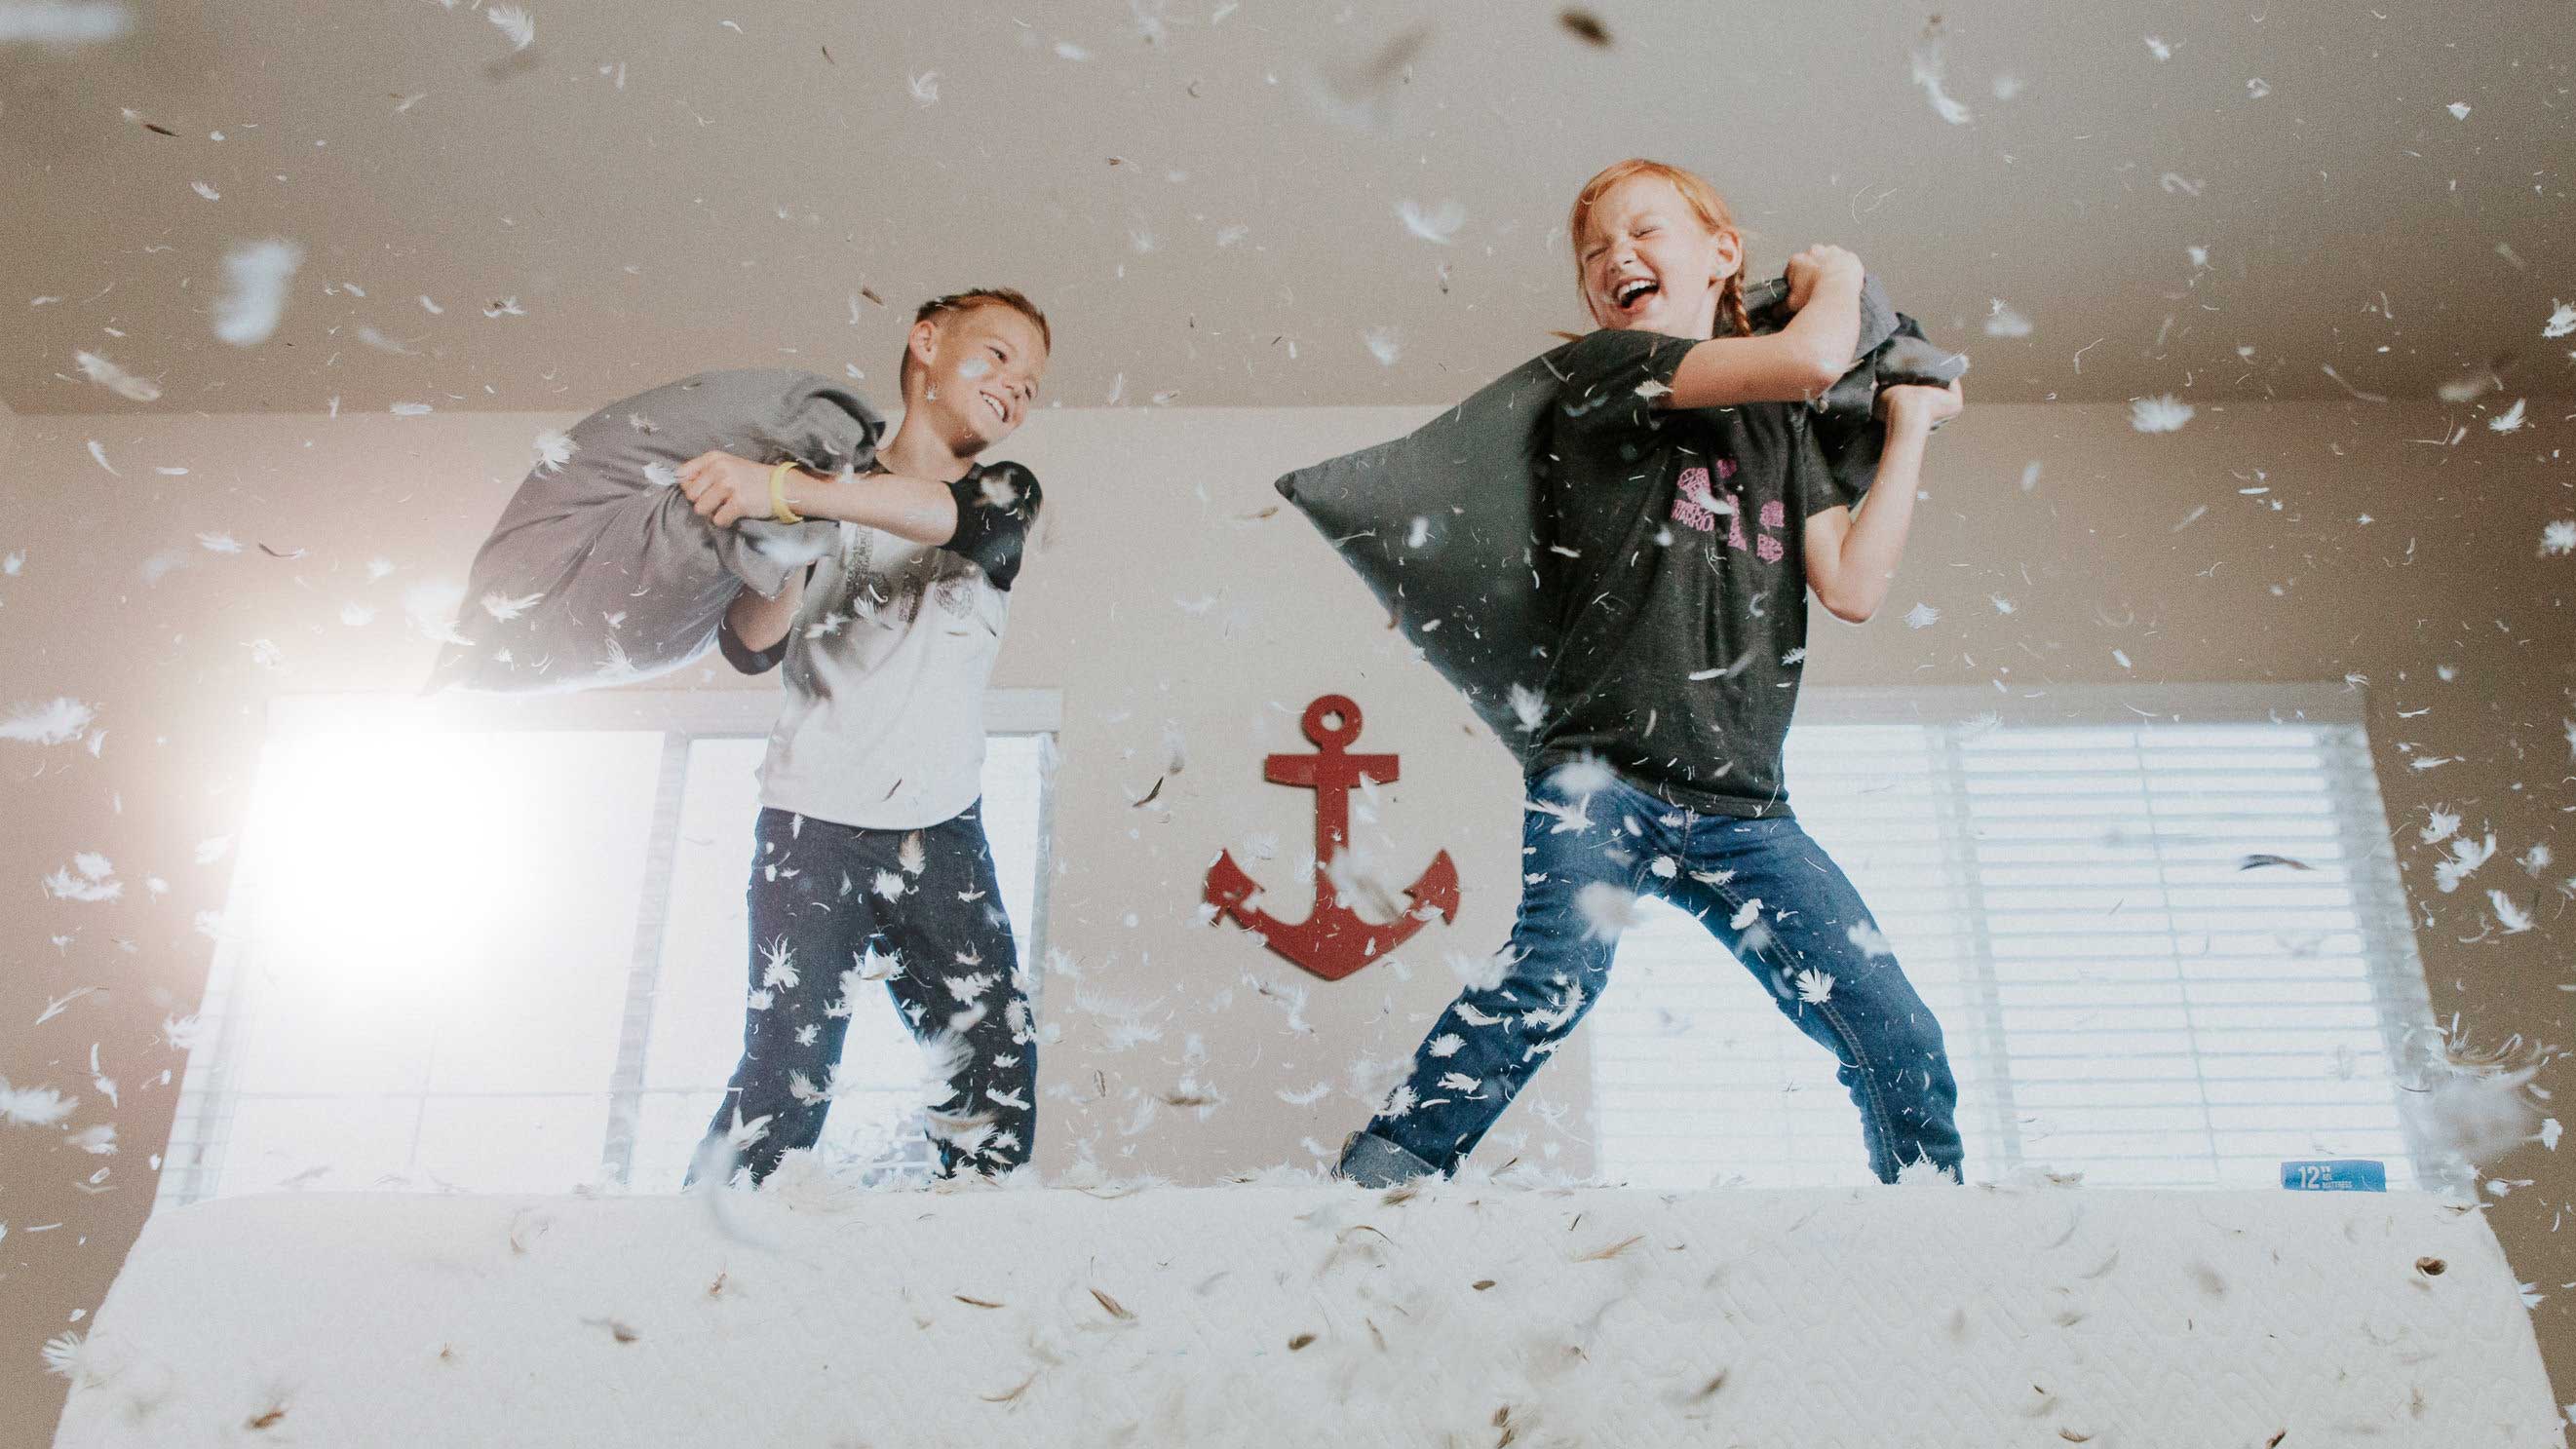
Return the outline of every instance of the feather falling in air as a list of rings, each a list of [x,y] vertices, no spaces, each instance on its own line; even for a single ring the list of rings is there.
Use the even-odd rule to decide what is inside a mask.
[[[42,882],[46,893],[59,899],[95,903],[119,899],[123,893],[123,883],[114,879],[114,868],[107,858],[94,852],[77,854],[71,867],[59,868]]]
[[[578,446],[568,434],[559,430],[547,430],[537,435],[533,443],[538,459],[538,470],[551,474],[560,469],[578,450]]]
[[[48,703],[16,705],[0,723],[0,739],[30,745],[57,745],[75,741],[87,730],[96,715],[92,707],[72,698],[60,697]]]
[[[2150,434],[2179,431],[2195,415],[2196,407],[2169,394],[2133,400],[2131,422],[2134,431]]]
[[[533,17],[525,8],[512,5],[493,5],[485,11],[486,19],[508,38],[514,52],[526,51],[533,44],[535,37],[535,25]]]
[[[131,31],[133,21],[126,5],[112,0],[15,0],[11,3],[0,3],[0,45],[24,43],[59,51],[121,39]]]
[[[2463,880],[2493,856],[2497,848],[2496,836],[2491,831],[2475,842],[2463,837],[2450,840],[2450,855],[2436,863],[2435,872],[2438,889],[2445,894],[2455,892]]]
[[[160,386],[149,379],[131,374],[109,359],[86,350],[75,353],[75,361],[84,377],[132,401],[147,403],[155,401],[163,394]]]
[[[238,347],[251,347],[267,340],[279,326],[286,300],[286,289],[303,257],[300,246],[279,238],[236,246],[224,259],[225,290],[215,309],[214,333],[221,340]]]
[[[2527,1067],[2515,1071],[2457,1070],[2426,1093],[2407,1093],[2403,1103],[2423,1135],[2441,1148],[2483,1168],[2533,1138],[2538,1130],[2538,1116],[2523,1092],[2538,1069]]]
[[[1576,893],[1575,906],[1586,926],[1587,935],[1594,939],[1614,939],[1640,920],[1640,898],[1616,885],[1600,881],[1586,882]]]
[[[1416,202],[1406,199],[1398,203],[1397,212],[1408,232],[1420,239],[1442,245],[1453,245],[1456,233],[1466,220],[1465,208],[1455,201],[1446,201],[1427,211]]]
[[[51,1127],[65,1120],[77,1105],[78,1098],[68,1098],[52,1087],[13,1088],[5,1077],[0,1077],[0,1122],[19,1127]]]
[[[1911,81],[1923,89],[1936,115],[1953,126],[1972,123],[1973,115],[1969,107],[1947,95],[1944,89],[1944,63],[1941,32],[1936,18],[1910,54]]]

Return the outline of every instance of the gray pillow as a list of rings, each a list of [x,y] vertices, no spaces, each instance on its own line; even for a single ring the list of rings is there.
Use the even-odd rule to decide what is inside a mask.
[[[744,586],[773,597],[791,574],[829,550],[837,530],[828,520],[786,526],[764,518],[720,530],[696,515],[671,470],[715,448],[764,463],[793,460],[809,471],[830,474],[871,463],[883,421],[858,394],[814,374],[786,368],[706,372],[617,401],[570,428],[571,455],[530,471],[475,558],[453,639],[443,651],[428,686],[534,693],[620,683],[680,669],[710,647],[725,609]]]
[[[1535,569],[1532,500],[1547,457],[1548,422],[1560,391],[1559,348],[1525,363],[1405,437],[1287,473],[1275,485],[1321,532],[1372,591],[1405,636],[1466,699],[1509,750],[1524,756],[1529,735],[1511,705],[1515,684],[1536,693],[1549,673],[1547,626]],[[1871,416],[1880,387],[1905,382],[1947,383],[1966,372],[1967,360],[1931,345],[1911,318],[1893,310],[1875,278],[1864,281],[1858,359],[1848,374],[1815,403],[1815,433],[1835,474],[1855,495],[1867,489],[1881,458],[1885,429]],[[1747,314],[1757,333],[1776,331],[1788,321],[1786,280],[1777,278],[1746,288]]]

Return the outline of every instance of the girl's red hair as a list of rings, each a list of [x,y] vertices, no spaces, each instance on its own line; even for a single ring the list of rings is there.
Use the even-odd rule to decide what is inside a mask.
[[[1629,158],[1605,168],[1584,184],[1570,210],[1567,233],[1576,255],[1579,294],[1582,287],[1581,252],[1593,209],[1613,186],[1639,175],[1662,180],[1674,187],[1704,227],[1712,233],[1735,233],[1741,243],[1741,235],[1725,202],[1708,180],[1687,169],[1643,158]],[[1717,314],[1720,335],[1746,335],[1752,331],[1742,297],[1743,266],[1722,282]]]

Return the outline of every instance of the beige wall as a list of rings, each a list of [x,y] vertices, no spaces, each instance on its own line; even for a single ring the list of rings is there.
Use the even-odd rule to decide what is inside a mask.
[[[1408,1049],[1454,985],[1443,952],[1491,950],[1508,928],[1518,807],[1506,758],[1391,633],[1363,590],[1267,485],[1284,468],[1402,431],[1417,409],[1050,411],[1014,447],[1049,483],[1049,521],[1017,597],[998,683],[1058,687],[1065,704],[1049,938],[1081,961],[1089,992],[1155,1005],[1163,1039],[1116,1053],[1060,981],[1047,1013],[1066,1035],[1047,1057],[1042,1163],[1055,1171],[1088,1152],[1109,1169],[1200,1181],[1305,1155],[1365,1114],[1347,1094],[1297,1109],[1275,1096]],[[58,1146],[61,1133],[0,1129],[0,1445],[43,1443],[62,1385],[43,1376],[35,1348],[101,1299],[145,1215],[182,1058],[155,1040],[165,1014],[193,1010],[211,951],[193,918],[222,905],[229,862],[195,865],[195,843],[240,828],[266,699],[276,693],[414,688],[432,649],[404,620],[403,588],[462,569],[526,462],[528,439],[559,416],[443,414],[427,417],[25,417],[6,455],[0,554],[25,551],[23,572],[0,580],[0,708],[66,694],[101,705],[102,750],[0,745],[0,1075],[81,1094],[77,1126],[105,1119],[86,1069],[92,1043],[124,1090],[115,1158]],[[2367,679],[2368,719],[2437,1011],[2460,1013],[2479,1038],[2565,1039],[2567,904],[2553,886],[2576,871],[2566,717],[2576,716],[2576,560],[2536,557],[2543,521],[2576,515],[2576,477],[2558,457],[2566,407],[2534,404],[2530,429],[2447,445],[2442,409],[2351,404],[2207,409],[2178,436],[2138,436],[2117,407],[1985,407],[1942,435],[1907,567],[1883,617],[1858,629],[1818,616],[1810,675],[1819,684],[2124,683],[2150,702],[2160,682]],[[1261,753],[1303,746],[1296,714],[1324,691],[1351,693],[1368,714],[1364,745],[1404,756],[1382,823],[1397,861],[1450,849],[1467,882],[1459,926],[1428,930],[1404,960],[1310,992],[1300,1034],[1257,983],[1294,983],[1243,934],[1196,923],[1200,874],[1218,848],[1270,831],[1290,850],[1311,831],[1310,795],[1258,783]],[[2538,1182],[2494,1203],[2493,1218],[2519,1273],[2551,1296],[2536,1314],[2560,1382],[2576,1387],[2576,1252],[2551,1231],[2565,1196],[2555,1158],[2535,1147],[2502,1166]],[[2539,930],[2478,940],[2483,889],[2439,894],[2412,828],[2439,801],[2503,844],[2476,882],[2537,896]],[[114,905],[57,902],[36,883],[81,850],[105,852],[131,886]],[[1164,1107],[1143,1134],[1121,1135],[1141,1096],[1171,1090],[1188,1071],[1226,1096],[1208,1117]],[[1582,1106],[1580,1055],[1540,1076],[1532,1094]],[[1186,766],[1137,808],[1165,764],[1167,722],[1186,741]],[[2508,858],[2550,841],[2560,863],[2536,883]],[[200,531],[230,532],[247,551],[220,557],[197,546]],[[719,669],[657,682],[752,688]],[[1919,600],[1943,612],[1921,631],[1899,620]],[[377,606],[371,626],[339,621],[350,598]],[[144,561],[168,551],[184,563],[149,583]],[[99,987],[38,1027],[48,1000]],[[2419,772],[2400,748],[2457,761]],[[283,658],[263,668],[249,645],[264,638]],[[397,572],[370,584],[365,565],[381,555]]]

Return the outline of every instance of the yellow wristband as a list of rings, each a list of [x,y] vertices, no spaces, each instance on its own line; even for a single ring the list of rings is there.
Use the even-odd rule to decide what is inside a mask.
[[[771,471],[769,481],[769,492],[772,505],[772,519],[783,524],[797,524],[805,521],[788,503],[784,495],[783,487],[786,474],[797,466],[793,460],[779,462]]]

